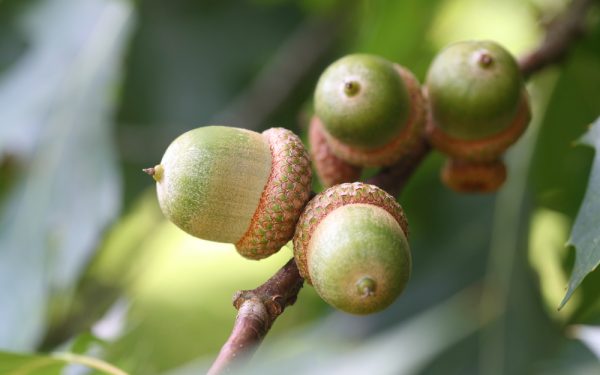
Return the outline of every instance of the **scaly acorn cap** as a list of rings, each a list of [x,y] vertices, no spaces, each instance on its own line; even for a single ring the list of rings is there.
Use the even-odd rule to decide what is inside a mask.
[[[157,193],[161,209],[167,218],[180,228],[193,236],[212,241],[233,243],[240,254],[251,259],[262,259],[278,251],[292,237],[296,223],[310,195],[311,171],[309,157],[299,138],[289,130],[281,128],[272,128],[260,134],[249,130],[220,126],[206,126],[189,131],[181,135],[169,145],[159,165],[145,171],[153,176],[157,183]]]
[[[300,273],[325,301],[338,309],[355,314],[366,314],[382,310],[391,304],[402,292],[410,276],[411,260],[408,238],[408,225],[401,207],[394,198],[376,186],[356,182],[337,185],[319,194],[309,202],[299,220],[294,237],[294,254]]]
[[[462,193],[490,193],[499,189],[505,181],[507,176],[506,166],[501,160],[497,160],[489,162],[475,162],[456,159],[448,159],[441,172],[441,177],[444,184],[453,190]]]
[[[357,181],[361,175],[362,168],[354,166],[339,158],[333,153],[326,139],[322,125],[318,117],[313,116],[309,126],[309,135],[310,153],[312,161],[320,181],[326,188],[340,183]]]
[[[335,155],[353,165],[374,167],[392,165],[404,155],[419,139],[424,130],[425,106],[418,81],[410,71],[401,66],[374,55],[357,54],[344,57],[335,62],[327,68],[320,78],[315,93],[315,114],[322,121],[328,141]]]
[[[531,114],[527,92],[523,91],[518,110],[511,124],[503,131],[495,135],[480,139],[468,140],[463,140],[449,135],[443,131],[432,116],[430,111],[426,128],[427,136],[430,142],[436,149],[449,156],[454,158],[478,162],[491,162],[497,160],[512,144],[516,142],[526,129],[531,119]]]

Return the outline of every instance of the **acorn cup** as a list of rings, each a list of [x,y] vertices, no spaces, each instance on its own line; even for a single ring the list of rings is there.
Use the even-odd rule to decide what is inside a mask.
[[[292,238],[296,223],[310,195],[311,171],[308,154],[299,138],[289,130],[281,128],[271,128],[261,134],[243,129],[220,126],[207,126],[188,131],[170,143],[159,165],[145,170],[156,180],[158,200],[164,215],[177,226],[195,237],[218,242],[233,243],[240,254],[249,259],[262,259],[276,252]]]
[[[512,55],[497,43],[489,41],[468,41],[452,44],[441,51],[434,60],[429,70],[424,88],[430,108],[426,129],[427,135],[432,145],[450,158],[442,170],[442,180],[448,187],[459,192],[492,192],[497,190],[506,179],[506,168],[501,158],[505,150],[515,142],[525,130],[531,118],[528,97],[518,65]]]
[[[320,77],[315,92],[315,115],[322,123],[325,136],[332,152],[341,159],[352,165],[367,167],[389,166],[396,162],[421,140],[424,129],[425,113],[425,105],[419,84],[413,74],[403,67],[377,56],[365,54],[354,54],[341,58],[328,67]]]
[[[336,185],[319,194],[309,202],[299,220],[294,237],[294,254],[300,273],[324,300],[333,306],[343,311],[354,314],[369,314],[385,309],[400,295],[409,279],[411,270],[411,256],[408,241],[408,225],[401,207],[392,196],[375,186],[359,182]]]
[[[309,134],[310,154],[317,175],[323,186],[328,187],[342,183],[356,181],[361,177],[362,168],[357,166],[352,165],[337,157],[332,151],[326,139],[322,124],[318,117],[313,116],[309,126]]]

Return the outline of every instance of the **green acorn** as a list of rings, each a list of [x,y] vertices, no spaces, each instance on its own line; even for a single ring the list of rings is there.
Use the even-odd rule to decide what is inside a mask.
[[[384,166],[393,164],[403,156],[406,151],[420,139],[424,124],[424,104],[419,84],[415,77],[406,69],[377,56],[365,54],[354,54],[341,58],[328,67],[320,77],[315,92],[315,114],[322,123],[330,146],[334,154],[351,164],[359,166]]]
[[[506,174],[504,165],[499,165],[502,153],[520,137],[530,120],[530,109],[523,79],[518,66],[512,55],[497,43],[489,41],[467,41],[453,44],[447,47],[438,54],[432,63],[428,72],[425,88],[430,108],[426,129],[430,142],[453,160],[446,165],[443,174],[443,180],[450,187],[458,191],[473,192],[483,192],[494,191],[502,185]]]
[[[411,265],[411,258],[408,240],[408,225],[401,208],[394,198],[375,186],[357,182],[337,185],[319,194],[309,202],[299,220],[294,237],[294,254],[300,273],[325,301],[340,310],[354,314],[367,314],[379,311],[390,305],[402,292],[410,277]]]
[[[310,195],[311,171],[309,157],[299,138],[288,129],[272,128],[260,134],[249,130],[220,126],[207,126],[188,131],[170,143],[159,165],[146,170],[157,181],[157,193],[160,206],[166,217],[180,228],[193,236],[212,241],[233,243],[242,256],[253,259],[261,259],[276,252],[291,239],[297,221]]]

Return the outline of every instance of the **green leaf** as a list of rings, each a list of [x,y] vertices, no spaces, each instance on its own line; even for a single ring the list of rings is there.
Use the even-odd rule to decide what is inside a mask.
[[[68,350],[72,353],[77,354],[81,354],[92,353],[92,349],[100,347],[101,348],[108,344],[108,343],[95,336],[92,332],[88,331],[84,331],[72,339],[69,346]]]
[[[574,142],[585,133],[588,127],[598,116],[598,98],[600,98],[600,56],[597,52],[600,41],[600,24],[597,24],[574,48],[561,70],[550,70],[538,76],[547,76],[557,73],[557,81],[545,114],[536,147],[534,161],[530,175],[532,188],[538,208],[549,209],[568,218],[568,232],[561,246],[566,243],[569,233],[581,206],[589,179],[594,153],[590,147],[574,147]],[[569,301],[569,309],[572,313],[565,314],[561,310],[560,315],[569,315],[571,322],[585,323],[592,317],[590,309],[599,296],[600,284],[593,279],[600,276],[598,273],[586,278]],[[575,260],[575,251],[568,251],[568,257],[556,264],[566,272],[567,280],[562,282],[544,277],[544,272],[540,273],[542,289],[546,289],[553,285],[559,286],[556,291],[561,296],[550,309],[555,310],[564,296],[567,282]],[[539,251],[552,252],[551,247]],[[536,97],[539,93],[533,92],[531,98]],[[585,314],[587,320],[581,320]]]
[[[576,258],[574,268],[571,275],[567,292],[560,306],[561,308],[567,302],[575,290],[580,284],[586,276],[596,268],[600,262],[600,231],[597,226],[600,221],[600,153],[596,151],[587,190],[577,217],[568,243],[576,248]],[[579,140],[583,144],[593,147],[597,150],[600,146],[600,117],[591,127],[587,133]]]
[[[574,302],[560,310],[555,309],[563,298],[564,288],[568,280],[568,274],[563,265],[569,254],[569,249],[564,245],[568,239],[571,222],[564,214],[545,208],[538,208],[534,212],[531,219],[529,241],[529,262],[540,278],[540,291],[544,299],[546,311],[550,316],[559,321],[566,321],[573,314],[580,302],[578,296],[574,296]]]
[[[4,353],[0,352],[0,373],[8,375],[55,375],[59,373],[64,366],[64,362],[58,359],[45,356],[24,355],[22,354]]]
[[[0,373],[6,375],[54,375],[62,373],[62,369],[67,365],[69,367],[76,365],[96,369],[102,374],[115,375],[127,375],[125,372],[114,366],[97,358],[69,353],[56,353],[49,356],[8,353],[0,352]]]
[[[6,206],[0,208],[0,300],[5,301],[0,312],[3,328],[0,332],[0,348],[33,349],[44,330],[48,313],[47,304],[51,297],[62,297],[54,306],[57,316],[69,302],[68,294],[96,247],[101,233],[120,210],[120,183],[109,118],[113,115],[113,92],[132,16],[132,6],[129,2],[112,0],[89,0],[81,1],[56,0],[37,3],[26,12],[23,26],[27,29],[31,47],[15,65],[0,78],[0,151],[22,156],[24,168],[12,187]]]

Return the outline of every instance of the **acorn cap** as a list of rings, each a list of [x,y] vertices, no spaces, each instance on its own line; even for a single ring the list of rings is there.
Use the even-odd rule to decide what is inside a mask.
[[[456,192],[465,193],[489,193],[494,192],[500,188],[506,179],[507,173],[505,164],[500,160],[488,162],[474,162],[456,159],[448,159],[441,172],[442,182]]]
[[[313,116],[309,126],[309,135],[310,153],[312,161],[318,176],[321,182],[326,188],[340,183],[357,181],[361,175],[362,168],[350,164],[336,156],[332,151],[326,139],[322,124],[318,117]]]
[[[450,137],[462,140],[476,140],[494,136],[506,130],[512,124],[520,105],[524,88],[523,80],[517,64],[512,55],[497,43],[489,41],[465,41],[452,44],[441,51],[436,57],[430,66],[425,84],[434,122],[445,133]]]
[[[418,81],[414,75],[407,69],[397,64],[392,64],[396,73],[401,79],[409,94],[408,107],[408,117],[400,126],[400,130],[393,136],[387,139],[387,143],[381,146],[369,148],[358,147],[344,142],[325,130],[325,134],[329,145],[333,153],[350,164],[368,167],[389,166],[395,163],[409,153],[422,142],[424,131],[426,116],[426,107],[424,98]],[[364,126],[367,130],[372,124],[365,122]]]
[[[273,162],[270,176],[262,194],[260,202],[247,231],[241,239],[235,244],[239,253],[248,258],[257,259],[263,258],[276,252],[292,238],[299,217],[310,196],[312,171],[308,154],[299,137],[289,130],[282,128],[271,128],[262,133],[269,143]]]
[[[317,292],[326,302],[344,311],[355,314],[365,314],[379,311],[390,305],[403,290],[410,276],[411,260],[408,242],[408,226],[401,208],[394,198],[382,190],[372,185],[357,182],[337,185],[317,195],[306,207],[298,223],[294,239],[294,254],[301,275],[314,286]]]
[[[261,134],[243,129],[220,126],[208,126],[191,130],[178,137],[167,149],[160,163],[150,171],[157,183],[157,194],[162,211],[169,220],[191,235],[211,241],[234,243],[239,253],[248,258],[261,259],[279,250],[292,237],[295,224],[310,194],[311,169],[307,153],[298,137],[288,130],[280,128],[270,129]]]
[[[430,142],[436,149],[453,158],[479,162],[489,162],[494,161],[500,157],[504,151],[519,139],[526,129],[531,119],[531,114],[527,92],[523,90],[518,109],[510,125],[503,131],[495,135],[479,139],[469,140],[465,140],[453,137],[444,132],[435,120],[430,111],[428,118],[426,129],[427,136]]]

